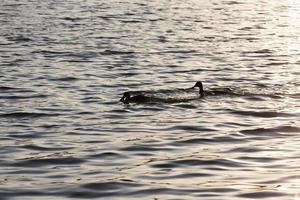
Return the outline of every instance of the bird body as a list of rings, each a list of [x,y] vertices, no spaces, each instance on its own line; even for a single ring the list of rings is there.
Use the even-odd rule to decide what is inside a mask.
[[[139,94],[141,95],[130,96],[132,95],[128,92],[124,92],[123,95],[123,97],[119,100],[125,104],[128,104],[132,102],[135,103],[144,103],[148,101],[149,101],[149,97],[147,97],[143,95]]]

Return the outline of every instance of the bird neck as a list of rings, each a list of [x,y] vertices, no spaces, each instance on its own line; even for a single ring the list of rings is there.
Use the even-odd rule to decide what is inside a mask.
[[[204,95],[203,85],[201,84],[199,88],[199,93],[202,98]]]

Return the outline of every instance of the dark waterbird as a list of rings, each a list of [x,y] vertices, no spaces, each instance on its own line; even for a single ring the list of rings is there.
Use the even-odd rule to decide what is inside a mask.
[[[153,97],[149,97],[142,94],[137,95],[133,96],[131,96],[130,92],[124,92],[123,95],[123,97],[119,100],[125,104],[134,103],[145,103],[155,99]],[[197,81],[193,87],[187,89],[192,89],[198,87],[199,89],[199,93],[202,98],[204,95],[203,85],[201,81]],[[165,100],[161,99],[162,102],[165,102],[163,101]],[[158,97],[157,100],[159,100]]]

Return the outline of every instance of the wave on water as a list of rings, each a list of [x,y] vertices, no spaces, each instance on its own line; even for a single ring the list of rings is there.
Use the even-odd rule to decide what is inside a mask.
[[[244,116],[250,116],[266,118],[281,117],[290,117],[294,116],[294,115],[287,113],[282,112],[268,111],[258,112],[260,111],[239,111],[235,110],[230,113]]]
[[[0,114],[0,118],[33,118],[48,117],[56,116],[60,115],[56,113],[55,114],[45,113],[43,113],[27,112],[11,112],[13,113],[8,113]]]
[[[33,99],[40,98],[40,99],[47,98],[50,96],[46,94],[41,94],[40,92],[30,89],[18,87],[4,86],[0,86],[0,99],[15,100],[29,99]]]
[[[5,86],[0,86],[0,91],[5,91],[12,90],[16,89],[16,88]]]
[[[8,37],[7,39],[9,40],[17,43],[22,42],[31,42],[32,40],[32,39],[26,36],[20,35],[18,36]]]
[[[24,160],[18,161],[10,165],[14,166],[19,167],[17,166],[26,167],[32,167],[50,165],[50,166],[65,165],[73,165],[80,164],[85,162],[84,159],[77,158],[71,157],[65,157],[61,158],[40,158],[36,159],[32,158]]]
[[[241,133],[246,134],[258,134],[275,133],[298,133],[300,132],[300,128],[299,127],[291,126],[278,126],[280,127],[268,128],[259,128],[244,130],[240,131]]]
[[[49,96],[47,95],[43,95],[39,94],[41,95],[34,95],[26,96],[16,95],[4,96],[0,96],[0,99],[10,99],[14,100],[21,99],[25,99],[40,98],[46,98]]]
[[[124,51],[110,50],[106,50],[100,53],[103,55],[120,55],[129,54],[133,54],[136,52],[130,51]]]

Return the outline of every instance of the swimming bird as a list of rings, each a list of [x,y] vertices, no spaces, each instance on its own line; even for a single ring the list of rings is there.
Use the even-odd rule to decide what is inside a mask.
[[[124,92],[123,95],[123,97],[119,100],[125,104],[129,104],[130,102],[137,103],[144,103],[150,100],[150,97],[147,97],[141,94],[140,95],[136,95],[131,97],[131,96],[130,92]]]
[[[193,87],[192,88],[198,87],[199,89],[199,93],[201,97],[204,97],[204,94],[203,85],[201,81],[197,81]]]
[[[162,102],[167,102],[167,103],[183,101],[182,99],[178,99],[174,98],[175,99],[169,99],[154,97],[144,96],[146,95],[141,94],[133,96],[132,97],[130,92],[124,92],[122,98],[119,100],[125,104],[134,103],[144,103],[153,101]],[[204,97],[204,94],[203,85],[201,81],[197,81],[193,87],[187,89],[192,89],[198,86],[199,90],[200,97]],[[164,91],[170,92],[170,90],[166,90]],[[186,89],[179,89],[182,90],[188,90]],[[173,89],[172,92],[174,92]]]

